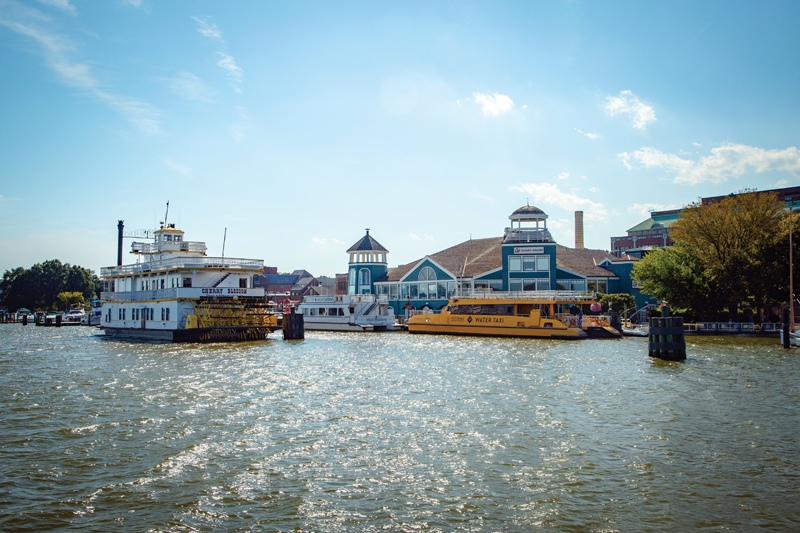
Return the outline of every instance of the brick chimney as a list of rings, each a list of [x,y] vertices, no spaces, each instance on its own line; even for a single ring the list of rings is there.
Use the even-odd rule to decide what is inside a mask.
[[[584,239],[583,216],[583,211],[575,211],[575,249],[584,249]]]

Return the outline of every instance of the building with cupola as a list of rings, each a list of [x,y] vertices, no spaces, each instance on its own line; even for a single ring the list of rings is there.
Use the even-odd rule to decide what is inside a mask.
[[[634,295],[639,308],[649,300],[634,285],[630,276],[636,259],[626,256],[619,258],[605,251],[583,248],[582,212],[576,212],[576,241],[574,249],[556,243],[547,227],[547,214],[536,206],[525,205],[512,213],[502,236],[469,240],[391,269],[387,263],[388,251],[368,233],[347,251],[350,257],[348,268],[348,294],[385,294],[397,315],[408,309],[442,309],[455,294],[474,290],[527,291],[561,290],[600,293],[625,293]]]
[[[375,294],[374,281],[384,277],[388,271],[387,258],[388,250],[382,246],[379,242],[369,235],[369,229],[365,229],[367,234],[347,250],[349,255],[347,293],[352,295],[357,294]]]

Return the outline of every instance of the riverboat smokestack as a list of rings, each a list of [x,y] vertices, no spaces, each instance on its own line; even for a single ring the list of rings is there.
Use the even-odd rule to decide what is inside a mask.
[[[117,266],[121,266],[122,264],[123,250],[122,252],[123,246],[123,235],[124,221],[119,219],[118,224],[118,251]]]
[[[584,249],[584,239],[583,216],[583,211],[575,211],[575,249]]]

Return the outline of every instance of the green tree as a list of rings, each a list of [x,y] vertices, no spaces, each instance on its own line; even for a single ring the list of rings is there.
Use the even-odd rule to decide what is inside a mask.
[[[4,273],[0,286],[3,292],[0,296],[0,302],[9,309],[17,309],[24,307],[32,309],[45,310],[55,309],[59,303],[58,295],[63,292],[80,292],[85,300],[97,299],[103,284],[92,271],[80,267],[62,263],[58,260],[49,260],[40,264],[36,264],[27,270],[21,267]]]
[[[613,311],[621,314],[626,309],[635,309],[636,306],[634,297],[629,294],[623,294],[604,294],[599,300],[604,312]]]
[[[65,291],[58,294],[57,297],[58,301],[61,303],[62,307],[65,311],[69,310],[74,304],[83,304],[85,300],[84,299],[84,295],[80,292],[76,291],[72,292],[67,292]]]

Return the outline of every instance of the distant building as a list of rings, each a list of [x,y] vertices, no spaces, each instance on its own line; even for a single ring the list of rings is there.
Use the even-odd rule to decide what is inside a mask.
[[[611,237],[611,253],[617,257],[627,255],[640,258],[645,252],[654,248],[665,248],[673,244],[670,234],[672,230],[672,226],[680,217],[681,210],[670,210],[666,211],[653,211],[648,219],[627,230],[627,235],[620,237]]]

